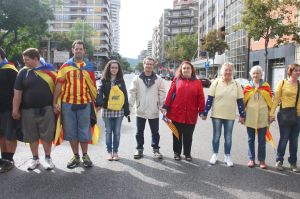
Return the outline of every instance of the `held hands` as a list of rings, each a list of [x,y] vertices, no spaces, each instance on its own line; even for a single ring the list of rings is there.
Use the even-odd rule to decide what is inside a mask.
[[[246,123],[245,122],[245,118],[243,117],[239,117],[239,122],[242,124]]]
[[[58,114],[60,112],[60,108],[58,104],[53,104],[53,109],[55,114]]]
[[[202,120],[206,120],[207,118],[208,117],[203,115],[201,116]]]
[[[161,108],[161,111],[163,115],[166,115],[167,114],[167,110],[163,108]]]
[[[269,123],[273,123],[271,122],[275,121],[275,117],[273,116],[269,116]]]

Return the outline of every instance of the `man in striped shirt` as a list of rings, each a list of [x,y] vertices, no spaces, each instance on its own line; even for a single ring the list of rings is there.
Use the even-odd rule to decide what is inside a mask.
[[[79,148],[79,143],[82,150],[82,155],[83,165],[90,168],[93,164],[87,153],[88,149],[88,144],[91,139],[91,128],[90,117],[92,109],[91,103],[95,100],[96,86],[95,77],[93,71],[93,66],[88,62],[84,58],[86,50],[84,42],[79,40],[75,40],[72,45],[72,52],[75,56],[61,66],[58,73],[54,95],[53,105],[56,113],[61,113],[64,140],[69,141],[74,155],[72,159],[68,163],[67,167],[70,169],[77,167],[80,163]],[[61,107],[59,104],[61,100]]]

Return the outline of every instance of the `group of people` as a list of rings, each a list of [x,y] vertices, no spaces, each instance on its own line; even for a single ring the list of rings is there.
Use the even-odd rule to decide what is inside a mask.
[[[35,170],[40,165],[38,147],[40,142],[43,146],[45,153],[44,167],[48,170],[52,170],[54,166],[51,156],[51,148],[53,141],[55,145],[63,139],[69,141],[74,155],[67,164],[67,168],[72,169],[78,167],[81,162],[79,151],[79,144],[81,149],[83,166],[90,167],[94,165],[88,154],[88,144],[91,142],[97,120],[96,113],[100,110],[105,124],[107,160],[112,161],[119,161],[118,151],[122,121],[125,115],[130,122],[130,113],[136,108],[136,151],[133,156],[136,160],[144,157],[144,132],[147,119],[152,133],[151,143],[154,158],[163,159],[160,149],[159,118],[161,112],[166,119],[174,125],[173,142],[174,159],[180,162],[182,153],[187,161],[192,161],[191,150],[194,131],[198,116],[206,120],[210,109],[213,129],[212,149],[213,153],[209,162],[212,166],[217,163],[222,126],[224,130],[224,162],[231,168],[233,164],[231,157],[232,133],[237,111],[239,112],[239,122],[246,126],[248,135],[248,167],[255,168],[255,134],[258,138],[258,158],[260,168],[266,169],[266,140],[270,140],[269,126],[275,119],[275,111],[280,102],[280,110],[278,116],[280,135],[277,151],[276,168],[283,171],[283,160],[287,143],[289,142],[290,154],[288,160],[293,171],[298,173],[297,162],[298,139],[300,128],[299,86],[300,66],[296,64],[289,65],[287,73],[289,79],[279,82],[273,99],[269,84],[261,79],[263,72],[261,66],[253,66],[250,71],[251,81],[243,88],[238,82],[233,79],[234,67],[233,63],[224,63],[220,71],[221,77],[212,82],[206,102],[201,81],[196,78],[196,72],[194,66],[188,61],[183,61],[178,68],[176,74],[167,93],[163,79],[154,72],[155,59],[147,56],[143,62],[144,70],[132,80],[131,86],[127,91],[120,62],[113,60],[109,61],[105,66],[99,88],[97,88],[92,65],[84,57],[86,49],[83,41],[75,40],[72,46],[73,57],[61,66],[57,73],[52,65],[41,59],[38,50],[33,48],[26,49],[23,53],[24,67],[18,72],[16,68],[7,61],[4,51],[0,47],[0,143],[1,149],[0,172],[7,172],[15,166],[13,158],[18,140],[29,143],[33,157],[28,166],[28,170]],[[281,110],[289,107],[295,108],[297,113],[297,122],[292,124],[282,122]]]

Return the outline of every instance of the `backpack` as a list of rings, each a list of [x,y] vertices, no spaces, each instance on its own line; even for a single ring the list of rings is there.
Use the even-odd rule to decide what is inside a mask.
[[[125,100],[124,94],[119,87],[120,86],[115,85],[113,87],[112,85],[109,95],[107,109],[116,111],[120,111],[122,108],[124,104]]]

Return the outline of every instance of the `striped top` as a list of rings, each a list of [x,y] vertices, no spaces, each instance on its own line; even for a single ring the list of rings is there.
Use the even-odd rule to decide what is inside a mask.
[[[61,94],[62,102],[68,103],[71,104],[85,104],[93,101],[90,95],[88,86],[86,80],[85,73],[90,73],[88,72],[80,69],[86,65],[87,64],[84,62],[77,63],[76,63],[76,64],[78,68],[74,70],[75,66],[71,66],[67,63],[64,64],[58,72],[57,81],[63,83],[62,91]]]

